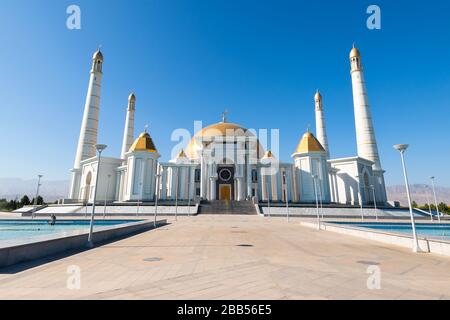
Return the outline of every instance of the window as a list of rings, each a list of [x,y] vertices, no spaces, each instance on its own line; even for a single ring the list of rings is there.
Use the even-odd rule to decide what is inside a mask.
[[[201,180],[201,171],[200,169],[196,169],[195,172],[195,182],[200,182]]]
[[[252,181],[253,183],[257,183],[258,181],[258,175],[257,170],[252,170]]]
[[[201,192],[200,188],[196,188],[196,196],[200,196],[200,190]]]

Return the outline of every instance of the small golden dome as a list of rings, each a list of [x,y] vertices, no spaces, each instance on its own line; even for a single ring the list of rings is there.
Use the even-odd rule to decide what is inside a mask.
[[[93,60],[99,60],[103,62],[103,58],[104,60],[102,52],[101,52],[99,48],[94,54],[93,56]]]
[[[316,138],[311,132],[306,132],[303,136],[294,154],[302,153],[317,152],[325,152],[325,150],[318,140]]]
[[[359,50],[354,46],[353,47],[350,53],[350,59],[354,58],[355,57],[360,57],[361,55]]]
[[[322,100],[322,96],[320,92],[318,91],[317,91],[314,97],[315,101]]]
[[[264,155],[263,159],[264,158],[274,158],[274,156],[272,152],[271,151],[267,151]]]
[[[187,156],[185,152],[183,151],[185,150],[181,150],[178,155],[177,158],[186,158]]]
[[[148,133],[144,132],[140,134],[140,135],[135,141],[131,147],[129,151],[130,152],[149,152],[156,153],[157,151],[152,139]]]
[[[131,93],[129,96],[128,101],[131,102],[136,102],[136,97],[134,93]]]

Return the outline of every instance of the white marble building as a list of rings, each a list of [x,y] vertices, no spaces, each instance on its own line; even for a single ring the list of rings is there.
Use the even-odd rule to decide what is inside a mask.
[[[97,201],[119,202],[140,202],[191,200],[247,200],[301,203],[314,203],[318,201],[329,204],[344,204],[353,205],[374,203],[374,197],[379,205],[387,202],[384,178],[384,172],[381,167],[361,63],[361,56],[357,48],[352,48],[350,56],[353,89],[358,156],[341,159],[330,159],[330,151],[326,132],[325,115],[322,96],[318,91],[314,97],[317,138],[308,130],[302,137],[292,156],[292,163],[280,162],[271,152],[264,149],[253,130],[248,130],[236,124],[228,122],[225,113],[221,122],[208,126],[197,133],[176,158],[166,162],[159,161],[160,155],[147,129],[135,139],[134,124],[136,108],[136,97],[134,93],[128,97],[121,156],[117,158],[101,157],[100,169],[95,149],[97,138],[102,78],[103,74],[103,55],[99,50],[94,54],[86,102],[74,168],[72,174],[69,202],[87,203],[93,201],[97,186]]]

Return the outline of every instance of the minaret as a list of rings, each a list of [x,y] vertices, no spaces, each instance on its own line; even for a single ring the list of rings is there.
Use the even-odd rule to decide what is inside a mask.
[[[90,73],[90,78],[86,100],[81,128],[76,156],[74,165],[74,169],[80,169],[80,162],[89,158],[95,157],[96,153],[95,146],[97,142],[97,138],[99,115],[102,76],[103,56],[100,50],[98,50],[94,53],[93,58],[92,67]]]
[[[134,141],[134,127],[135,111],[136,97],[134,93],[131,93],[128,99],[128,105],[125,124],[123,140],[121,156],[121,159],[125,159],[125,155],[130,149]]]
[[[326,130],[325,118],[323,108],[323,103],[322,96],[319,91],[317,91],[314,98],[315,102],[315,106],[316,128],[316,135],[318,140],[326,151],[328,160],[330,158],[330,154],[329,150],[328,141]]]
[[[354,105],[355,120],[358,156],[373,161],[374,163],[373,170],[382,171],[373,124],[363,72],[360,52],[354,45],[350,53],[351,71]]]

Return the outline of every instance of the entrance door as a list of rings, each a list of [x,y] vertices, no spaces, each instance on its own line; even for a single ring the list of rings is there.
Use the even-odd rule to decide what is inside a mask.
[[[233,165],[220,165],[217,172],[218,176],[216,187],[216,199],[221,200],[230,201],[234,200],[234,173],[235,171]]]
[[[220,185],[219,188],[219,200],[226,201],[231,201],[231,185]]]

